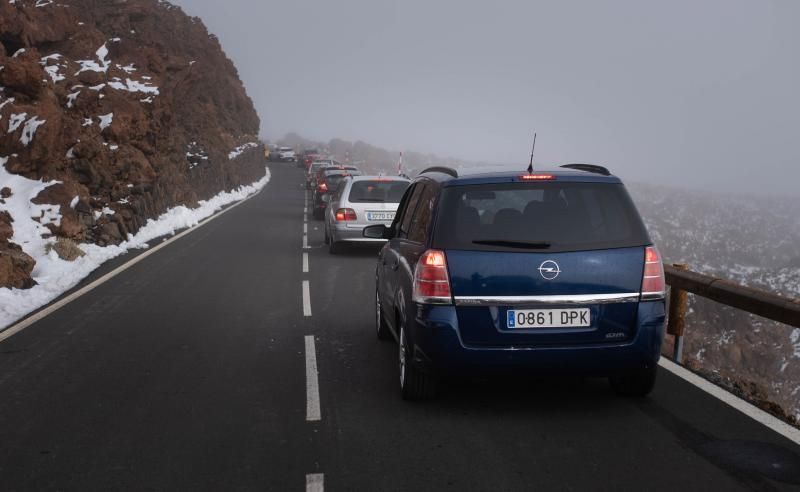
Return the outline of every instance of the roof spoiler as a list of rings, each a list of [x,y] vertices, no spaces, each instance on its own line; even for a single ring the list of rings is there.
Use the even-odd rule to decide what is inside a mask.
[[[449,167],[439,166],[436,166],[427,168],[418,174],[423,174],[431,172],[435,172],[442,173],[449,175],[455,178],[458,178],[458,172],[454,169]]]
[[[568,164],[562,165],[559,167],[572,169],[589,172],[606,176],[610,176],[611,174],[609,170],[605,167],[599,165],[578,163]]]

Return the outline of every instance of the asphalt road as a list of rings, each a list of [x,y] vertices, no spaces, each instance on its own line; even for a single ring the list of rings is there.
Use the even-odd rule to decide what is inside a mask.
[[[375,248],[361,248],[332,257],[324,246],[321,223],[303,215],[302,173],[291,164],[273,164],[271,181],[263,192],[0,344],[0,490],[315,490],[384,490],[800,490],[800,449],[790,441],[662,369],[654,394],[643,400],[617,398],[604,380],[549,380],[473,381],[453,383],[432,403],[406,403],[399,398],[395,343],[376,340],[373,315]],[[308,249],[303,249],[304,223],[308,233]],[[308,273],[304,272],[303,252],[308,254]],[[304,303],[303,281],[311,294]]]

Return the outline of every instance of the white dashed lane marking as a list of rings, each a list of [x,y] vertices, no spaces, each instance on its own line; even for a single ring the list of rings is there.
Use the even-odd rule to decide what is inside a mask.
[[[306,492],[324,492],[324,474],[307,474],[306,477]]]
[[[309,262],[308,253],[304,252],[302,255],[302,272],[304,273],[308,273],[309,271]]]
[[[311,310],[310,293],[310,282],[307,280],[303,280],[302,283],[303,312],[305,317],[310,317],[312,314]]]
[[[305,338],[306,373],[307,416],[306,421],[321,421],[321,413],[319,393],[318,372],[314,337],[308,334]]]

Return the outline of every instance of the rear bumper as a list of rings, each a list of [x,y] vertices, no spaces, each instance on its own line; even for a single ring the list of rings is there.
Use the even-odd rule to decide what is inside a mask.
[[[335,223],[333,229],[334,237],[335,241],[379,244],[387,242],[387,239],[375,239],[363,237],[363,230],[366,225],[352,226],[347,226],[339,223]]]
[[[637,318],[636,335],[630,340],[597,344],[558,346],[488,347],[466,345],[459,336],[457,318],[454,306],[416,306],[416,316],[412,324],[414,349],[412,362],[424,371],[455,375],[486,375],[508,373],[527,375],[549,374],[606,376],[630,370],[653,367],[658,362],[664,335],[664,302],[641,302]]]

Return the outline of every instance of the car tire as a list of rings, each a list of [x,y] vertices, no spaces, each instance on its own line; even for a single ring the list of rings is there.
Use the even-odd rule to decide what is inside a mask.
[[[655,384],[658,367],[654,366],[649,368],[631,371],[621,374],[608,377],[609,381],[614,391],[621,396],[634,397],[643,397],[649,394],[653,389]]]
[[[336,241],[334,237],[332,235],[329,241],[329,253],[332,254],[338,254],[342,252],[344,248],[344,246],[341,241]]]
[[[401,325],[399,337],[399,343],[398,358],[400,374],[400,381],[401,395],[404,400],[415,401],[419,401],[432,399],[436,393],[436,381],[433,375],[422,371],[413,364],[408,363],[412,352],[407,340],[404,327]]]
[[[377,338],[380,340],[390,340],[392,336],[391,332],[382,313],[382,309],[377,289],[376,287],[376,297],[375,302],[376,314],[376,318]]]
[[[324,240],[326,245],[330,245],[330,236],[328,230],[327,223],[326,226],[324,229],[325,231],[324,236]]]

